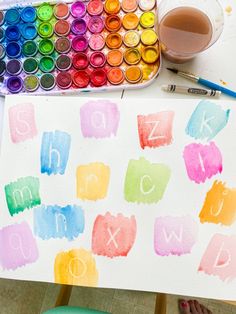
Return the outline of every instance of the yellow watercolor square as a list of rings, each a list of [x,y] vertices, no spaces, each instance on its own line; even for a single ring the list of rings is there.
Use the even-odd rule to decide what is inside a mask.
[[[98,271],[96,267],[96,263],[94,258],[90,252],[86,250],[81,248],[82,249],[74,249],[67,252],[60,252],[56,257],[54,267],[54,274],[56,283],[65,284],[86,286],[95,287],[98,285]]]
[[[77,183],[77,197],[83,200],[91,200],[95,201],[99,199],[103,199],[106,197],[107,193],[110,176],[110,168],[102,163],[91,163],[91,164],[79,166],[77,169],[76,177]]]

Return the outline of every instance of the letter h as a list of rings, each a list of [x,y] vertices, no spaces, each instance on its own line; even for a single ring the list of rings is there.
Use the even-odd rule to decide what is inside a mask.
[[[70,147],[71,139],[70,135],[64,132],[58,131],[53,132],[44,132],[42,140],[41,151],[41,173],[47,173],[48,175],[55,174],[64,174],[68,160]]]

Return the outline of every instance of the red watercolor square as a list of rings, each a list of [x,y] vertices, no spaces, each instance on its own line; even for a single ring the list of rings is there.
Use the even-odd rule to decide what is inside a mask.
[[[94,225],[92,235],[92,250],[94,254],[105,256],[113,258],[119,256],[127,256],[133,245],[136,237],[136,221],[134,216],[129,217],[125,217],[121,214],[118,214],[117,217],[113,216],[109,213],[106,213],[104,216],[102,215],[97,216]]]
[[[173,126],[174,112],[170,111],[165,111],[154,114],[151,114],[146,116],[140,115],[137,117],[138,123],[138,128],[140,144],[143,150],[145,147],[156,148],[161,146],[170,145],[172,142],[172,130]]]

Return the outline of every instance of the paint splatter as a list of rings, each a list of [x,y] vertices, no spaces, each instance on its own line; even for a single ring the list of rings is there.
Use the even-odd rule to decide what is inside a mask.
[[[192,115],[188,123],[186,130],[186,134],[196,139],[207,140],[212,140],[227,124],[229,118],[230,110],[223,111],[220,105],[217,105],[209,101],[204,100],[200,102],[195,110]]]
[[[9,123],[11,139],[13,143],[17,143],[25,141],[34,138],[37,134],[37,130],[35,120],[34,106],[33,105],[29,103],[24,103],[26,104],[21,104],[11,107],[8,112],[9,116]]]
[[[39,185],[40,187],[39,179],[34,177],[27,177],[23,178],[20,178],[16,181],[9,184],[5,186],[5,194],[8,208],[11,216],[18,213],[23,211],[27,208],[31,208],[33,207],[41,204],[41,201],[39,193]]]
[[[94,287],[98,285],[98,271],[96,267],[96,262],[94,258],[90,252],[86,250],[81,248],[82,249],[74,249],[67,252],[62,252],[57,255],[55,261],[54,268],[55,282],[61,284],[79,285],[84,286],[89,286]]]
[[[222,281],[228,280],[230,281],[236,278],[236,249],[235,251],[236,243],[236,235],[228,236],[219,234],[215,234],[211,240],[201,260],[200,265],[198,270],[210,275],[218,276]]]
[[[232,11],[232,7],[230,5],[225,8],[225,12],[229,15],[231,15]]]
[[[77,168],[77,173],[76,177],[77,183],[77,197],[83,200],[91,200],[95,201],[99,199],[103,199],[106,197],[109,183],[110,175],[110,168],[102,163],[91,163],[87,165],[82,165]]]
[[[84,231],[84,213],[82,209],[78,206],[74,205],[73,206],[69,205],[62,207],[56,205],[52,206],[45,206],[43,205],[34,209],[34,233],[38,236],[43,239],[57,238],[61,238],[65,237],[69,240],[72,240],[77,237]]]
[[[59,174],[64,175],[69,156],[70,147],[71,143],[71,136],[65,132],[57,131],[54,132],[44,132],[43,134],[41,148],[41,173],[47,173],[48,175],[55,174]]]
[[[223,81],[225,80],[220,80],[221,84],[225,86],[227,85],[227,82]]]
[[[108,100],[98,100],[94,101],[91,101],[82,106],[80,110],[81,128],[82,133],[84,137],[88,137],[103,138],[109,137],[113,134],[115,136],[117,132],[118,127],[120,118],[120,114],[116,104]]]
[[[178,217],[172,217],[169,216],[165,217],[160,217],[156,218],[155,222],[154,231],[154,247],[156,254],[161,256],[176,255],[180,256],[182,255],[191,253],[191,249],[197,240],[197,235],[198,231],[197,224],[190,216]]]
[[[193,143],[185,147],[183,155],[187,172],[190,179],[191,180],[197,183],[204,183],[208,177],[209,179],[218,173],[221,173],[223,168],[222,163],[222,156],[220,151],[218,147],[212,142],[207,145],[197,144]]]
[[[172,130],[173,126],[174,112],[170,111],[164,111],[155,114],[151,114],[147,116],[140,115],[137,117],[138,123],[138,129],[139,135],[140,145],[143,149],[146,147],[156,148],[161,146],[170,145],[172,142]]]
[[[39,256],[37,245],[30,228],[26,222],[21,222],[23,223],[11,225],[0,229],[0,263],[3,268],[9,270],[14,270],[27,264],[36,262]]]
[[[127,256],[129,252],[133,246],[136,236],[136,221],[134,216],[129,217],[124,217],[121,213],[116,216],[112,216],[109,212],[104,215],[97,216],[94,225],[92,235],[92,250],[94,254],[101,255],[113,258],[119,256]]]
[[[236,188],[232,189],[226,187],[225,184],[219,181],[214,181],[212,188],[208,192],[205,199],[203,207],[199,215],[201,223],[207,222],[216,224],[220,223],[224,225],[230,226],[235,222],[236,218]]]
[[[148,203],[156,203],[161,200],[163,196],[168,183],[170,178],[171,172],[168,166],[161,164],[152,164],[144,158],[140,158],[139,160],[130,160],[127,170],[125,180],[124,190],[125,200],[129,202]]]

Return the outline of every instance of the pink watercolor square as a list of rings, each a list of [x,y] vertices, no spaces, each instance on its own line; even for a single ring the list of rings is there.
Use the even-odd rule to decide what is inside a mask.
[[[222,281],[227,280],[232,280],[236,278],[236,235],[230,236],[219,234],[215,234],[211,240],[203,256],[198,270],[203,272],[209,275],[214,275],[219,277]]]
[[[39,257],[36,241],[33,236],[32,232],[30,228],[26,222],[22,222],[21,224],[16,224],[5,227],[0,230],[0,262],[1,266],[5,269],[10,269],[14,270],[17,268],[36,261]]]
[[[185,163],[188,176],[191,180],[197,183],[204,183],[208,177],[209,179],[218,173],[221,173],[223,168],[222,163],[222,156],[220,151],[218,147],[212,142],[206,145],[193,143],[185,147],[183,156]]]
[[[117,217],[113,216],[109,213],[106,213],[104,216],[102,215],[97,216],[94,225],[92,235],[92,250],[94,254],[106,256],[108,257],[127,256],[133,245],[135,240],[136,234],[136,221],[134,216],[129,218],[125,217],[121,214],[118,214]]]
[[[35,117],[34,108],[33,104],[27,103],[23,104],[19,104],[11,107],[8,112],[9,116],[9,123],[11,138],[13,143],[17,143],[25,141],[28,139],[31,139],[37,135],[37,130],[35,121]]]
[[[140,144],[142,149],[146,147],[155,148],[162,146],[169,145],[172,143],[172,130],[173,126],[174,112],[170,111],[165,111],[154,114],[151,114],[146,116],[140,115],[137,117],[138,123],[138,128]]]
[[[160,217],[156,218],[154,229],[154,248],[157,255],[165,256],[172,255],[181,255],[191,253],[192,246],[196,243],[198,230],[196,222],[190,216],[178,217],[173,217],[167,216],[165,217]]]

